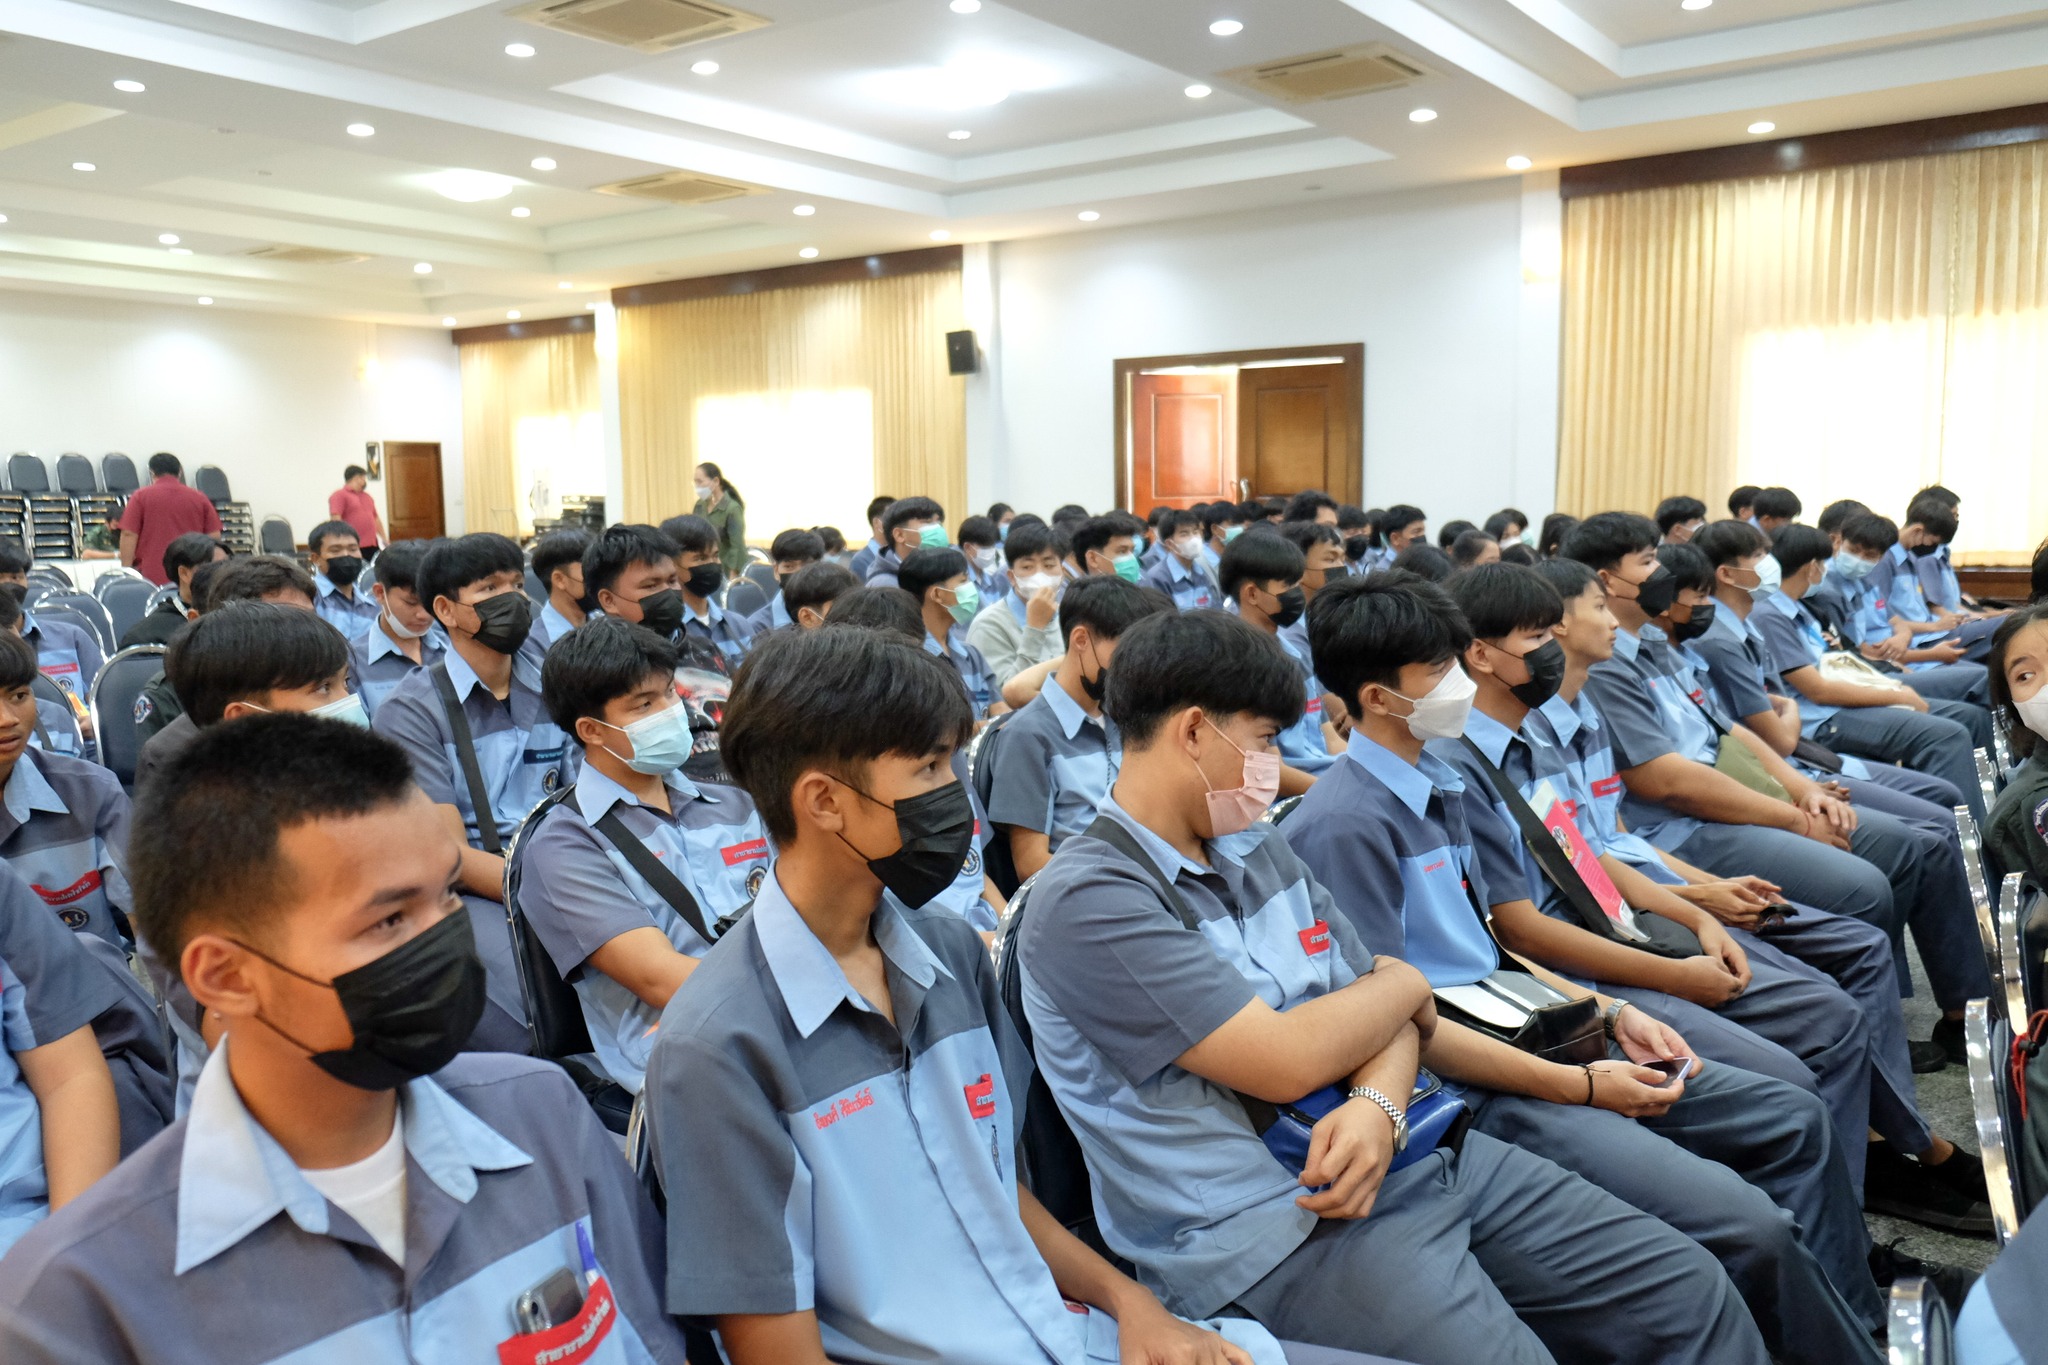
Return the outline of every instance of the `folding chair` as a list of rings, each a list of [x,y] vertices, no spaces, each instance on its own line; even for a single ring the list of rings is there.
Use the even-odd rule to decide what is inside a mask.
[[[1988,1001],[1980,999],[1967,1003],[1964,1030],[1973,1117],[1997,1240],[2003,1246],[2016,1235],[2020,1224],[2019,1197],[2015,1181],[2016,1161],[2010,1138],[2007,1058],[2011,1054],[2012,1033],[2004,1021],[1995,1017]]]
[[[84,627],[99,639],[104,653],[113,653],[119,638],[114,628],[113,618],[105,604],[91,594],[74,589],[52,590],[39,595],[28,609],[38,614],[69,620]]]
[[[116,644],[150,611],[157,595],[157,586],[138,575],[127,574],[117,575],[109,574],[96,585],[97,598],[110,617]]]
[[[1991,728],[1992,756],[2001,778],[2009,776],[2016,765],[2015,759],[2004,723],[1994,714]]]
[[[69,574],[58,566],[40,562],[31,568],[27,576],[32,597],[37,587],[68,589],[74,586]]]
[[[753,560],[743,570],[742,577],[758,585],[771,598],[781,585],[777,581],[773,564],[763,560]]]
[[[18,452],[10,456],[7,464],[8,486],[11,491],[26,494],[44,494],[50,491],[50,479],[48,470],[41,458],[28,452]]]
[[[74,496],[90,495],[100,492],[99,483],[90,460],[75,452],[67,452],[59,456],[57,468],[58,491]]]
[[[2002,977],[1997,926],[1986,874],[1982,843],[1979,829],[1967,807],[1956,806],[1954,816],[1970,895],[1980,934],[1980,943],[1989,973],[1995,981]]]
[[[194,477],[194,486],[217,505],[232,502],[232,497],[227,476],[218,466],[202,465],[197,470]]]
[[[74,708],[65,691],[45,675],[38,673],[31,681],[31,690],[37,703],[37,714],[34,733],[36,741],[45,751],[72,757],[86,757],[86,743]]]
[[[294,534],[288,520],[279,515],[271,515],[264,518],[259,531],[259,549],[262,554],[280,556],[289,560],[296,560],[297,552]]]
[[[2000,775],[1993,765],[1991,758],[1983,747],[1973,748],[1972,755],[1985,807],[1987,811],[1995,802],[2002,783]]]
[[[125,789],[132,790],[141,743],[135,718],[135,705],[144,688],[161,669],[165,646],[146,643],[121,650],[105,663],[89,690],[88,705],[101,764],[114,773]]]
[[[91,593],[103,601],[109,588],[115,584],[131,581],[149,582],[135,570],[125,567],[112,567],[103,571],[90,587]]]
[[[730,582],[726,592],[724,607],[727,612],[743,617],[750,617],[768,605],[771,594],[750,578],[743,578]]]
[[[1903,1277],[1894,1283],[1888,1296],[1887,1325],[1888,1365],[1953,1365],[1956,1360],[1949,1309],[1931,1281],[1923,1277]]]
[[[101,457],[101,471],[104,488],[108,493],[126,496],[139,488],[139,477],[133,461],[127,455],[117,452],[109,452]]]

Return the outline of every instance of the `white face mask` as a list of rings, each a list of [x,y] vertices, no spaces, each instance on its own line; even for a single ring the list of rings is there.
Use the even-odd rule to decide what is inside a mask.
[[[1476,693],[1476,685],[1461,667],[1454,665],[1430,691],[1421,698],[1409,698],[1397,692],[1393,694],[1411,702],[1414,710],[1404,719],[1412,735],[1419,740],[1454,739],[1463,735]]]
[[[1760,576],[1760,583],[1748,589],[1753,599],[1763,599],[1781,588],[1782,575],[1780,566],[1774,555],[1766,554],[1754,567],[1754,571]]]
[[[390,633],[397,638],[409,640],[422,638],[432,629],[431,622],[426,628],[416,631],[409,629],[392,614],[387,607],[384,613],[384,620]]]
[[[339,721],[364,729],[369,729],[370,721],[360,695],[350,694],[314,709],[309,714],[327,719]]]
[[[2048,688],[2044,688],[2026,700],[2015,700],[2013,705],[2022,723],[2034,734],[2048,741]]]
[[[1017,585],[1020,592],[1025,595],[1031,595],[1050,587],[1058,586],[1062,580],[1058,575],[1039,573],[1029,575],[1018,581]]]
[[[713,491],[711,487],[702,484],[694,485],[696,496],[700,501],[707,500],[711,497]]]
[[[1175,554],[1185,562],[1192,562],[1202,549],[1202,541],[1198,535],[1190,534],[1174,538],[1170,547]]]
[[[1000,551],[994,547],[988,547],[975,550],[974,556],[977,566],[985,572],[992,571],[998,567],[1001,561]]]

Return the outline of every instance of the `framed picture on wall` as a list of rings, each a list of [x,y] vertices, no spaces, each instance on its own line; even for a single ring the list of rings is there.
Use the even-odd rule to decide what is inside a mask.
[[[370,480],[381,480],[383,471],[383,443],[379,441],[367,441],[365,445],[365,464]]]

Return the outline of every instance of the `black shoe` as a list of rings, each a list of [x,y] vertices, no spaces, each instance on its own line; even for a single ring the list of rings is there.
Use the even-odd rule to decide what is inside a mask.
[[[1922,1276],[1931,1281],[1953,1314],[1959,1314],[1970,1290],[1979,1277],[1978,1273],[1962,1267],[1923,1260],[1900,1250],[1900,1241],[1874,1245],[1869,1257],[1871,1272],[1880,1287],[1888,1290],[1896,1280]]]
[[[1929,1044],[1941,1049],[1948,1063],[1960,1066],[1967,1065],[1967,1053],[1962,1020],[1943,1018],[1935,1023]],[[1916,1043],[1911,1046],[1917,1050],[1921,1045]],[[1916,1072],[1918,1070],[1916,1052]]]
[[[1912,1072],[1916,1074],[1930,1074],[1945,1069],[1951,1059],[1938,1039],[1928,1041],[1908,1040],[1909,1055]]]
[[[1894,1150],[1887,1142],[1868,1143],[1864,1206],[1867,1211],[1898,1217],[1948,1231],[1984,1235],[1992,1233],[1991,1213],[1980,1182],[1974,1191],[1968,1188],[1968,1166],[1946,1173],[1942,1167],[1926,1167]],[[1948,1164],[1968,1157],[1959,1148]]]
[[[1919,1165],[1921,1170],[1956,1193],[1971,1199],[1988,1203],[1988,1191],[1984,1169],[1980,1157],[1955,1146],[1949,1159],[1936,1166]]]

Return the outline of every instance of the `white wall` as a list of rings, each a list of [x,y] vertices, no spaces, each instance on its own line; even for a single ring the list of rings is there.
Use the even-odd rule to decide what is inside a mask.
[[[993,350],[986,424],[970,424],[969,491],[976,510],[997,498],[1043,513],[1068,500],[1106,507],[1114,496],[1113,360],[1125,357],[1356,342],[1367,347],[1363,492],[1368,506],[1408,501],[1426,508],[1433,526],[1456,515],[1478,520],[1507,503],[1540,518],[1554,493],[1556,316],[1524,318],[1542,299],[1525,299],[1523,185],[1504,180],[1198,220],[1002,243],[992,266],[1001,344]]]
[[[450,531],[461,530],[461,411],[457,352],[445,332],[201,307],[160,305],[24,292],[0,292],[0,455],[24,449],[43,456],[54,472],[56,455],[75,450],[94,460],[111,449],[130,454],[146,482],[145,459],[157,449],[179,454],[189,482],[198,465],[214,463],[226,471],[235,499],[249,503],[258,523],[270,513],[285,516],[299,539],[326,516],[327,499],[348,463],[361,464],[366,440],[441,441]],[[384,485],[370,484],[381,506]]]

